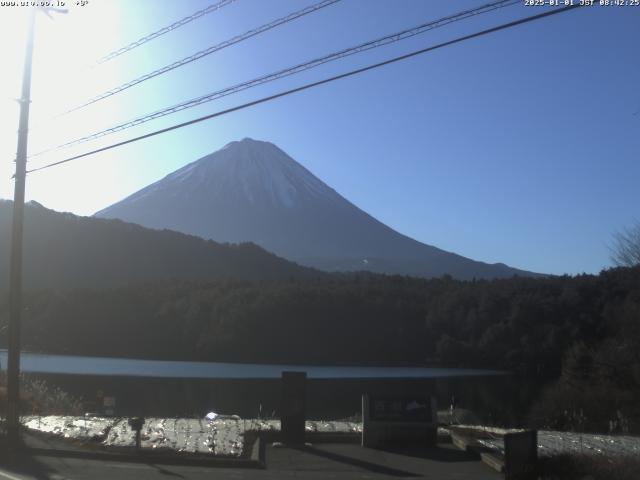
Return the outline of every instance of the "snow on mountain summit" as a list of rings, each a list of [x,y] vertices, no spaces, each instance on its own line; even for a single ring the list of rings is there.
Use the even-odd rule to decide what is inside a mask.
[[[240,194],[251,203],[267,201],[275,205],[279,204],[289,208],[294,207],[297,203],[305,201],[305,197],[325,197],[328,201],[338,194],[272,143],[246,138],[240,141],[232,141],[221,149],[194,162],[172,173],[159,182],[150,186],[173,190],[175,196],[180,196],[181,185],[188,184],[191,191],[184,194],[193,195],[193,189],[199,188],[219,193],[232,187],[237,192],[226,192],[234,196]],[[147,194],[144,188],[139,194]]]

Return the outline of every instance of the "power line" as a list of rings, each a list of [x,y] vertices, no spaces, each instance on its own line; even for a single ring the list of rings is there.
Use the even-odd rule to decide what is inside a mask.
[[[315,4],[294,12],[229,39],[200,51],[146,74],[136,78],[91,98],[83,103],[66,111],[59,116],[65,115],[78,110],[128,89],[143,82],[198,60],[213,53],[243,41],[257,35],[316,11],[340,1],[341,0],[324,0]]]
[[[329,62],[406,39],[425,32],[434,29],[474,16],[490,12],[497,9],[520,3],[520,0],[501,0],[489,4],[432,21],[342,50],[269,74],[222,89],[151,113],[80,138],[59,145],[36,153],[31,158],[56,150],[72,146],[89,141],[139,125],[155,119],[225,97],[232,94],[311,69]]]
[[[500,25],[419,50],[364,67],[288,90],[201,117],[152,132],[120,142],[103,147],[26,171],[32,173],[70,162],[82,158],[158,135],[247,108],[286,96],[315,87],[362,73],[438,49],[492,33],[498,31],[510,28],[557,14],[563,13],[576,8],[582,7],[584,5],[575,4],[534,15]]]
[[[163,28],[145,36],[119,49],[115,50],[100,58],[96,63],[101,64],[106,62],[140,46],[161,36],[189,23],[201,17],[218,10],[223,7],[226,6],[235,1],[236,0],[222,0],[201,10],[197,11],[190,15]]]

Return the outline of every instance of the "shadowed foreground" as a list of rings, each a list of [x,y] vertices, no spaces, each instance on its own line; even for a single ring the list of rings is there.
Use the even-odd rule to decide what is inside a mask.
[[[476,480],[503,478],[469,454],[459,451],[448,445],[437,448],[411,451],[403,454],[367,449],[351,444],[322,444],[298,449],[266,447],[266,470],[250,469],[211,468],[195,466],[160,465],[142,462],[131,463],[70,458],[25,456],[0,463],[0,478],[21,479],[89,479],[93,480],[118,478],[141,480],[170,477],[188,479],[263,479],[302,478],[306,479],[409,478]]]

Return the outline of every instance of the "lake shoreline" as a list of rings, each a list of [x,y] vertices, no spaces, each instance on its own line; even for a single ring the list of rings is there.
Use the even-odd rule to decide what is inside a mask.
[[[507,375],[508,372],[498,370],[405,366],[360,366],[350,365],[344,366],[253,363],[229,362],[206,362],[163,360],[149,360],[113,357],[94,357],[21,352],[21,370],[28,373],[54,374],[127,376],[140,377],[214,379],[259,379],[280,378],[283,371],[306,371],[308,378],[328,379],[355,378],[429,378]],[[0,348],[0,361],[2,368],[6,368],[7,351]]]

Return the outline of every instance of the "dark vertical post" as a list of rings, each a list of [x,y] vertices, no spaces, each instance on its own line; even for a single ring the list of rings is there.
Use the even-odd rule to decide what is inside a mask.
[[[538,478],[537,464],[538,458],[538,451],[537,430],[526,431],[506,434],[504,437],[505,457],[505,478],[508,480],[533,480]]]
[[[10,444],[16,444],[19,439],[19,383],[20,361],[20,331],[22,304],[22,259],[24,207],[27,148],[31,82],[31,71],[34,41],[34,33],[36,9],[32,8],[29,14],[27,40],[25,55],[21,98],[19,99],[20,107],[20,114],[17,149],[13,213],[10,270],[10,311],[8,335],[7,398],[7,433]]]
[[[145,423],[145,417],[131,417],[128,421],[129,426],[135,433],[136,451],[140,453],[141,445],[141,430]]]
[[[303,445],[305,441],[306,399],[306,372],[282,372],[281,426],[282,441],[286,444],[295,445]]]

